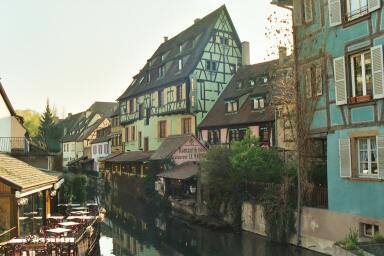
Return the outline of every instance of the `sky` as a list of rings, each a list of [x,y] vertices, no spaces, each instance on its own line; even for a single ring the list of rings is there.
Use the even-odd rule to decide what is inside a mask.
[[[282,10],[269,4],[271,0],[115,0],[0,0],[0,75],[1,81],[15,109],[31,109],[42,112],[48,99],[56,108],[60,117],[69,113],[75,113],[85,110],[95,101],[115,101],[129,85],[133,77],[144,65],[148,59],[162,42],[164,36],[172,37],[192,25],[195,18],[202,18],[225,3],[241,40],[251,42],[251,64],[265,60],[270,43],[265,38],[265,29],[268,15],[277,10],[282,13]]]

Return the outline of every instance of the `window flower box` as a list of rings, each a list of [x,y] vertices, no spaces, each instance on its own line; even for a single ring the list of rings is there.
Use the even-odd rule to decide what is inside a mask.
[[[365,95],[363,96],[358,96],[356,97],[356,101],[357,103],[370,101],[371,100],[371,96],[369,95]]]

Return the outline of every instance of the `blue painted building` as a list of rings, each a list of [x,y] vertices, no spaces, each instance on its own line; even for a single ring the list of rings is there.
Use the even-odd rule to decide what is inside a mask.
[[[321,139],[326,148],[328,189],[328,210],[338,213],[343,213],[360,218],[360,223],[356,223],[360,228],[361,235],[372,236],[376,232],[384,232],[384,226],[380,225],[384,217],[384,158],[384,99],[383,58],[384,30],[384,2],[380,0],[296,0],[290,1],[276,0],[272,3],[289,8],[293,8],[294,33],[296,45],[297,78],[300,92],[305,93],[307,101],[316,101],[316,108],[311,125],[311,134],[314,138]]]

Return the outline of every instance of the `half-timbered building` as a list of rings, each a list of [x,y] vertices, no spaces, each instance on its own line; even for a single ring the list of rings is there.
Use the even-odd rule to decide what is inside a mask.
[[[163,140],[170,135],[191,134],[196,134],[196,127],[209,111],[238,68],[242,63],[242,52],[249,53],[249,43],[243,47],[226,7],[222,6],[202,19],[196,19],[193,25],[171,39],[166,38],[140,71],[134,78],[132,83],[118,99],[120,107],[120,123],[124,126],[123,137],[126,151],[144,150],[145,151],[157,149]],[[248,55],[245,60],[249,60]]]

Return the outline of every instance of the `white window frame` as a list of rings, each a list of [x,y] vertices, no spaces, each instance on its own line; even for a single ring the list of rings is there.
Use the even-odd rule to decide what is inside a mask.
[[[228,101],[227,104],[227,113],[233,113],[238,111],[238,102],[235,100],[231,100],[233,101]]]
[[[373,177],[377,178],[379,174],[378,158],[377,141],[376,137],[364,137],[362,138],[358,138],[357,141],[357,151],[358,157],[357,155],[358,163],[358,175],[361,177]],[[368,173],[366,174],[361,171],[364,171],[359,168],[361,168],[360,149],[360,141],[364,139],[365,140],[366,138],[367,142],[367,146],[368,164]],[[376,160],[377,172],[376,174],[372,173],[372,169],[371,148],[371,141],[373,138],[376,142],[376,149],[375,147],[376,153]]]
[[[369,13],[368,8],[368,1],[370,0],[359,0],[360,10],[361,10],[363,6],[361,6],[361,1],[366,1],[366,10],[357,14],[353,16],[351,16],[351,0],[346,0],[346,5],[347,15],[348,21],[351,21],[363,16]]]
[[[367,53],[371,54],[369,50],[367,50],[351,55],[350,58],[350,67],[349,67],[351,72],[352,96],[355,97],[356,97],[356,87],[355,78],[354,59],[355,57],[360,55],[362,66],[362,73],[363,91],[363,95],[361,96],[366,96],[367,94],[366,74],[365,63],[365,56],[363,56]],[[372,65],[372,55],[371,57],[371,67]],[[371,86],[373,87],[373,83]],[[374,89],[372,88],[371,88],[372,90]]]
[[[254,98],[253,99],[253,107],[252,105],[253,110],[260,110],[265,108],[265,99],[262,97],[256,97]]]

